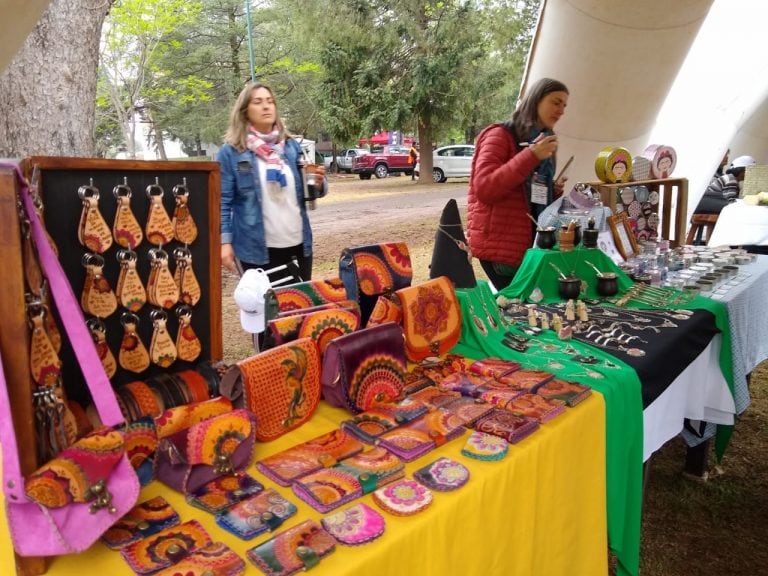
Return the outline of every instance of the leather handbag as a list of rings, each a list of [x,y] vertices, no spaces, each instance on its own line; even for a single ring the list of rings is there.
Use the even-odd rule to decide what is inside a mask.
[[[271,288],[265,295],[265,315],[267,321],[284,313],[331,303],[340,303],[349,299],[345,285],[339,277],[305,281],[288,285]]]
[[[253,454],[256,429],[256,420],[254,415],[246,409],[238,409],[200,422],[160,440],[155,460],[155,477],[168,486],[186,495],[194,494],[201,488],[219,477],[245,470],[250,464]]]
[[[52,488],[61,498],[58,505],[46,506],[27,495],[25,479],[22,475],[10,401],[8,395],[4,369],[0,357],[0,443],[2,447],[2,474],[8,524],[14,548],[20,556],[50,556],[84,551],[100,538],[116,521],[133,508],[137,501],[140,487],[138,478],[125,452],[121,434],[112,430],[122,425],[124,420],[76,298],[37,214],[30,191],[17,167],[13,165],[20,183],[20,196],[38,252],[39,261],[48,281],[50,290],[102,423],[107,427],[71,446],[69,454],[59,453],[60,467],[52,461],[42,466],[36,473],[47,478]],[[101,461],[99,444],[102,437],[108,439],[111,447],[106,461]],[[72,466],[73,459],[80,466]]]
[[[220,385],[221,394],[230,399],[235,406],[247,408],[257,416],[256,439],[265,442],[275,439],[298,427],[308,420],[317,408],[320,398],[320,356],[316,344],[309,338],[302,338],[262,352],[244,360],[231,367],[222,378]]]
[[[395,324],[389,323],[364,329],[335,339],[328,345],[323,362],[321,377],[323,397],[330,405],[345,408],[355,414],[367,410],[376,404],[395,401],[402,397],[406,362],[402,328]]]
[[[379,296],[392,293],[411,285],[413,273],[411,259],[407,245],[403,242],[390,242],[345,248],[340,255],[339,266],[339,274],[346,288],[348,298],[356,301],[360,304],[362,325],[366,326]]]
[[[444,355],[458,342],[461,332],[462,315],[452,283],[447,277],[441,276],[415,286],[396,291],[402,306],[406,355],[409,360],[417,363],[431,356],[436,357]]]
[[[308,313],[283,316],[269,321],[266,326],[272,340],[275,344],[280,345],[301,338],[311,338],[316,344],[322,357],[329,343],[339,337],[357,331],[360,326],[360,318],[358,306],[354,304],[353,308],[343,308],[339,307],[313,311]]]

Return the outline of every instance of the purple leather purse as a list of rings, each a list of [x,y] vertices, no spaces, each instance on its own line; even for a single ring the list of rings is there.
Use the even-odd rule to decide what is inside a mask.
[[[321,384],[324,398],[331,405],[345,408],[355,414],[368,410],[378,403],[391,402],[402,397],[406,362],[403,331],[399,324],[388,323],[371,327],[339,337],[328,344],[323,361]]]

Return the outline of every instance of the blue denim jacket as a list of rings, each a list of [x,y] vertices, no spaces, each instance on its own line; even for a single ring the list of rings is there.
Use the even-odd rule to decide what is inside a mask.
[[[269,260],[265,237],[262,209],[262,192],[257,165],[258,161],[251,150],[239,152],[229,144],[225,144],[220,150],[217,156],[221,173],[221,244],[232,244],[237,258],[248,263],[260,265],[267,264]],[[300,207],[303,225],[303,254],[308,257],[312,254],[312,234],[303,195],[303,182],[297,162],[302,149],[294,139],[286,139],[284,151],[284,161],[293,171],[298,203]],[[327,188],[327,184],[324,180],[323,196]]]

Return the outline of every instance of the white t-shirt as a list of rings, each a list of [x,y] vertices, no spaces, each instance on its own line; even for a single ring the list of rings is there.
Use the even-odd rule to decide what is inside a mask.
[[[262,211],[266,242],[267,246],[273,248],[286,248],[296,246],[303,242],[303,224],[295,190],[296,184],[293,173],[288,165],[284,165],[283,170],[286,180],[286,186],[278,188],[268,187],[266,176],[267,166],[266,162],[257,156],[257,161],[262,194]]]

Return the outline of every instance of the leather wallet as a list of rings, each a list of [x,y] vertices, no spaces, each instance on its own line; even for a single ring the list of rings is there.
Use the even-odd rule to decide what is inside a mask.
[[[461,397],[461,393],[454,391],[446,391],[442,390],[436,386],[428,386],[410,395],[410,398],[420,402],[432,409],[438,408],[448,403],[457,398]]]
[[[547,399],[537,394],[524,394],[511,400],[504,405],[504,409],[513,413],[536,419],[541,423],[548,421],[565,411],[565,404],[562,400],[552,399]]]
[[[280,533],[263,543],[247,551],[246,556],[252,563],[268,576],[289,576],[297,572],[310,569],[320,563],[321,559],[335,550],[335,540],[317,521],[307,520]]]
[[[341,425],[342,429],[352,434],[366,443],[374,443],[376,438],[385,432],[391,430],[409,422],[425,414],[428,410],[426,405],[411,398],[406,398],[396,402],[378,404],[370,409],[355,416],[351,419],[343,421]]]
[[[296,506],[273,489],[269,488],[258,494],[240,502],[216,516],[216,523],[226,530],[245,540],[249,540],[263,533],[276,530],[287,519],[296,514],[297,510]]]
[[[111,549],[119,549],[179,523],[180,517],[163,496],[158,496],[137,505],[110,528],[102,537],[102,541]]]
[[[378,538],[385,532],[385,520],[381,514],[364,503],[359,503],[345,509],[326,516],[320,521],[322,525],[339,543],[352,546],[365,544]]]
[[[123,557],[132,569],[139,575],[150,574],[164,568],[172,566],[199,549],[212,543],[210,536],[199,522],[194,519],[165,529],[151,536],[130,544],[120,550]]]
[[[589,386],[579,383],[555,378],[536,388],[535,393],[547,399],[555,399],[564,401],[569,406],[575,406],[591,395],[592,391]]]
[[[282,486],[288,486],[295,480],[305,475],[325,467],[332,467],[340,460],[362,451],[364,445],[351,435],[338,428],[332,431],[273,455],[257,462],[257,468],[269,478]]]
[[[463,397],[455,399],[443,405],[444,409],[459,417],[465,427],[472,427],[475,422],[493,410],[494,406],[490,403],[480,398]]]
[[[504,438],[510,443],[514,444],[536,431],[539,427],[539,423],[534,419],[517,415],[500,408],[496,408],[490,413],[476,422],[474,429]]]
[[[463,396],[475,397],[479,397],[488,381],[489,377],[469,372],[459,371],[445,377],[439,382],[438,386],[441,390],[457,392]]]
[[[238,576],[244,574],[246,567],[245,561],[226,545],[220,542],[215,542],[198,550],[171,567],[163,569],[153,574],[153,576]]]
[[[425,414],[420,418],[408,424],[386,433],[379,438],[377,443],[407,462],[414,460],[446,442],[458,437],[464,433],[464,428],[461,420],[456,415],[439,408]]]
[[[187,497],[187,502],[191,505],[211,513],[216,514],[243,500],[259,493],[265,489],[263,485],[247,473],[241,472],[236,474],[224,476],[216,479],[200,488],[195,492]]]

